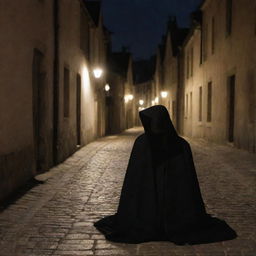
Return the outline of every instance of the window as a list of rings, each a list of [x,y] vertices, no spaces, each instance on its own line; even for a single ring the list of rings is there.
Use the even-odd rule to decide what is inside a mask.
[[[202,86],[200,86],[199,89],[199,120],[201,123],[202,119]]]
[[[233,0],[226,0],[226,34],[227,36],[231,34],[232,30],[232,20],[233,16],[232,18],[233,15],[232,10],[233,4]]]
[[[192,100],[192,92],[190,92],[190,116],[192,119],[192,105],[193,107]]]
[[[201,30],[200,37],[200,60],[199,64],[201,65],[203,62],[203,37],[202,32]]]
[[[70,80],[69,82],[70,78],[69,69],[68,70],[65,66],[64,71],[64,87],[63,94],[64,98],[63,96],[64,106],[64,117],[69,117],[69,105],[70,91],[69,93],[70,85]]]
[[[174,101],[172,101],[172,117],[174,121],[176,117],[176,102]]]
[[[185,118],[187,118],[188,114],[188,94],[186,94],[186,98],[185,107]]]
[[[214,17],[212,17],[212,21],[211,32],[211,53],[214,54],[215,48],[215,21]]]
[[[207,122],[211,122],[212,120],[212,82],[209,82],[208,84],[207,99]]]
[[[254,35],[256,35],[256,4],[255,2],[254,15]]]

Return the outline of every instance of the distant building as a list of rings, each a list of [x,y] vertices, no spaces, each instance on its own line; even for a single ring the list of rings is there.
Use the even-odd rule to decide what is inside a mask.
[[[141,125],[140,119],[139,116],[139,111],[143,110],[145,108],[152,106],[152,96],[153,92],[152,91],[154,87],[154,83],[153,81],[155,66],[156,58],[157,57],[153,56],[148,60],[142,60],[134,61],[133,64],[133,77],[135,92],[135,102],[134,100],[135,108],[135,125],[137,126]]]
[[[188,33],[188,29],[182,28],[178,28],[177,22],[175,17],[170,17],[167,28],[167,32],[165,36],[162,37],[162,41],[158,48],[156,60],[156,66],[155,70],[154,79],[153,93],[152,98],[153,104],[161,104],[165,106],[168,110],[170,114],[173,123],[179,132],[182,132],[182,122],[181,118],[183,109],[182,110],[183,103],[182,96],[180,95],[182,87],[182,79],[181,72],[183,63],[182,62],[182,53],[180,49]]]

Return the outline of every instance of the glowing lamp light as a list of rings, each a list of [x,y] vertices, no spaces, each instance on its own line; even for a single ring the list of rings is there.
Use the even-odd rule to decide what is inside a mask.
[[[125,103],[128,103],[129,101],[129,96],[127,95],[125,95],[124,99]]]
[[[152,105],[155,105],[155,100],[153,100],[151,101]]]
[[[110,88],[109,84],[106,84],[105,87],[105,91],[109,92],[108,91],[110,90]]]
[[[129,96],[128,94],[129,100],[133,100],[134,97],[131,93]]]
[[[139,104],[142,105],[144,104],[144,100],[139,100]]]
[[[158,104],[159,102],[159,98],[157,96],[155,99],[155,103]]]
[[[164,98],[166,98],[168,94],[168,92],[164,91],[161,92],[161,97]]]
[[[95,68],[93,71],[94,75],[94,77],[98,79],[99,78],[102,76],[103,70],[99,68]]]
[[[132,100],[133,100],[134,96],[131,94],[126,95],[124,97],[125,103],[127,103]]]

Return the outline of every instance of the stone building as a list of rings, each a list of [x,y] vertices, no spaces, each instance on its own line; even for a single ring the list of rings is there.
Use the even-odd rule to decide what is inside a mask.
[[[185,67],[184,74],[184,96],[185,100],[184,127],[184,135],[189,136],[198,137],[221,143],[230,143],[240,148],[255,152],[256,148],[256,83],[255,79],[256,69],[256,22],[255,18],[256,2],[248,0],[229,0],[221,1],[205,0],[199,10],[202,16],[202,23],[198,17],[198,12],[197,12],[194,24],[189,36],[184,44],[183,50]]]
[[[59,5],[59,65],[59,105],[57,145],[58,157],[58,161],[62,161],[76,150],[79,145],[84,145],[91,141],[97,137],[104,135],[105,131],[105,97],[104,93],[106,62],[106,54],[102,16],[99,2],[60,0]],[[103,70],[102,76],[96,79],[93,72],[96,68]]]
[[[135,125],[137,126],[141,125],[140,119],[139,116],[139,111],[143,110],[145,108],[152,106],[152,95],[155,93],[153,92],[154,86],[154,75],[156,59],[156,56],[152,56],[150,59],[146,60],[138,60],[133,62],[133,77],[135,92],[135,102],[134,100],[135,108]]]
[[[105,78],[95,79],[92,72],[97,67],[104,69],[105,61],[105,39],[101,13],[99,7],[89,7],[91,2],[75,0],[27,0],[21,1],[1,1],[0,16],[1,29],[0,52],[1,60],[0,75],[0,201],[7,196],[33,176],[48,169],[55,164],[63,160],[83,145],[105,133],[104,92]]]
[[[1,27],[0,54],[1,58],[0,69],[0,146],[0,200],[11,193],[11,192],[39,170],[44,170],[50,167],[53,162],[52,156],[53,152],[52,148],[53,112],[52,114],[53,104],[52,96],[53,92],[53,86],[54,44],[54,26],[53,28],[55,7],[51,0],[41,1],[37,1],[25,0],[20,5],[20,1],[1,1],[0,19]]]

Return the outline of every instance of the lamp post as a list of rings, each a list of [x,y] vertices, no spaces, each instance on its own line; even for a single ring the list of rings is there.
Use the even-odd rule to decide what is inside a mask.
[[[93,68],[93,73],[95,78],[97,79],[101,78],[102,74],[103,74],[103,70],[100,68],[95,68],[94,70]]]
[[[168,92],[166,91],[161,91],[161,97],[163,98],[167,98]]]
[[[139,99],[141,100],[139,100],[139,105],[143,106],[142,105],[144,104],[144,100]]]
[[[105,90],[107,93],[110,89],[110,88],[109,84],[106,84],[105,86]]]

